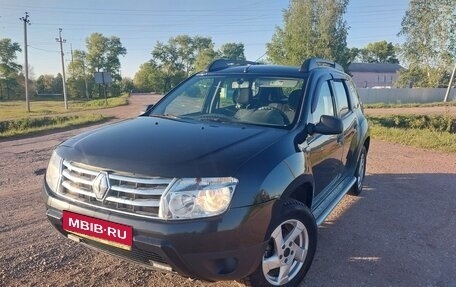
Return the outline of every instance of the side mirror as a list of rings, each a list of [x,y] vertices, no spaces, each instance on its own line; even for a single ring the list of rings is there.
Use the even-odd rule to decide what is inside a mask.
[[[306,139],[308,135],[312,135],[316,133],[327,135],[332,135],[339,134],[343,132],[343,123],[341,119],[333,116],[322,115],[318,124],[309,123],[302,131],[298,133],[295,139],[295,144],[297,145],[301,143]]]
[[[322,115],[319,122],[315,125],[310,123],[307,127],[308,134],[313,135],[311,134],[317,133],[326,135],[330,135],[339,134],[343,132],[343,123],[341,119],[333,116],[323,115]]]

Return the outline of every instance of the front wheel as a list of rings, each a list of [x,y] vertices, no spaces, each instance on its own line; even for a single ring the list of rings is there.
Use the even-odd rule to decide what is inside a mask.
[[[273,229],[269,236],[268,243],[261,264],[253,274],[242,282],[254,287],[261,286],[298,286],[305,276],[312,262],[316,250],[317,240],[317,227],[313,216],[307,207],[300,202],[293,200],[288,200],[283,205],[280,214],[275,215],[280,217],[276,225],[271,226]]]

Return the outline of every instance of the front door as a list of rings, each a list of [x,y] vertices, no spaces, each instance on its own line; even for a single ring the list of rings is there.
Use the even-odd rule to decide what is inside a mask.
[[[342,162],[341,162],[343,150],[340,135],[329,135],[315,134],[307,138],[307,147],[312,165],[312,172],[315,180],[314,195],[317,196],[323,191],[331,187],[336,184],[341,175],[342,169]],[[312,108],[310,117],[308,121],[315,124],[319,122],[321,116],[326,115],[335,116],[335,105],[329,81],[323,81],[317,90],[317,94],[315,99],[316,105]]]

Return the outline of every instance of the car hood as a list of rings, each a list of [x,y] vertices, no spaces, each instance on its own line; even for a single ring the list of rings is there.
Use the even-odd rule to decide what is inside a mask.
[[[231,176],[248,160],[264,150],[287,132],[286,130],[245,125],[229,124],[207,123],[155,117],[141,117],[125,121],[74,137],[61,144],[57,152],[67,160],[78,162],[108,170],[113,170],[152,176],[172,177]]]

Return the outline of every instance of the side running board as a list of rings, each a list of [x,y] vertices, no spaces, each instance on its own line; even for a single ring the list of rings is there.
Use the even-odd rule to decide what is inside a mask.
[[[320,225],[326,218],[350,189],[356,182],[356,177],[352,176],[345,179],[339,184],[339,188],[335,190],[328,196],[313,210],[313,214],[316,220],[317,225]]]

